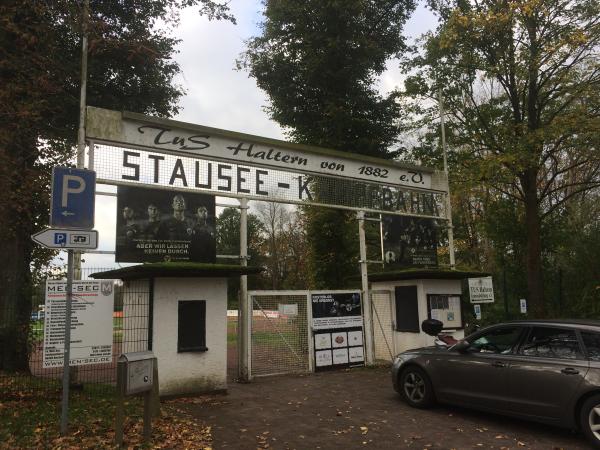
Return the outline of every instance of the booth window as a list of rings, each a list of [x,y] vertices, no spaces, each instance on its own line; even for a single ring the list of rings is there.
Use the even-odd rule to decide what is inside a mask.
[[[396,324],[396,331],[420,333],[420,328],[418,306],[417,286],[397,286],[395,289]]]
[[[202,352],[208,350],[206,346],[206,301],[202,300],[196,300],[192,301],[178,301],[178,335],[177,352]]]
[[[439,320],[443,323],[443,329],[459,329],[463,328],[461,309],[461,299],[460,295],[450,294],[427,294],[427,300],[428,318]]]

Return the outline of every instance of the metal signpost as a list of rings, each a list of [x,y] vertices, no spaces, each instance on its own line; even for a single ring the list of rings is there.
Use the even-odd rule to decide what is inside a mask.
[[[32,239],[37,243],[50,248],[56,248],[68,250],[68,260],[65,313],[64,340],[62,409],[60,430],[62,435],[66,435],[68,423],[69,382],[72,298],[74,249],[92,249],[97,248],[98,232],[91,229],[94,225],[95,190],[96,176],[94,171],[64,167],[55,167],[53,171],[50,216],[50,223],[53,227],[32,235]]]

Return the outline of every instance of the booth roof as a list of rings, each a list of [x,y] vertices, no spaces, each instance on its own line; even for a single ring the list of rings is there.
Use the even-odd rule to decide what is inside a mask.
[[[165,277],[224,277],[255,274],[265,270],[261,267],[248,267],[236,265],[182,262],[161,262],[157,263],[147,263],[91,274],[90,277],[97,279],[139,279]]]
[[[414,279],[464,279],[474,277],[484,277],[489,276],[492,274],[484,272],[461,270],[439,269],[404,269],[394,271],[373,273],[368,275],[369,281],[373,282],[382,281],[396,281]]]

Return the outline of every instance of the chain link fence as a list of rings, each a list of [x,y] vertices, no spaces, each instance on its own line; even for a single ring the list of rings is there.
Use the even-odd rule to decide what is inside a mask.
[[[261,292],[248,294],[253,306],[251,341],[252,356],[251,367],[252,376],[261,376],[294,373],[305,373],[310,371],[309,362],[309,336],[307,311],[308,299],[306,294],[294,293],[278,293]]]
[[[116,382],[116,360],[121,353],[148,350],[149,320],[149,293],[147,284],[131,282],[129,292],[124,296],[121,281],[115,280],[114,291],[113,332],[112,362],[107,363],[72,366],[70,372],[71,384],[75,387],[80,387],[90,383],[104,386],[108,389],[113,389]],[[28,344],[29,371],[9,372],[0,369],[0,396],[22,395],[23,392],[37,393],[41,395],[49,395],[60,392],[63,367],[43,368],[43,352],[45,321],[45,282],[33,288],[31,299],[31,314],[26,332]],[[81,272],[81,280],[87,280],[91,274],[111,269],[103,268],[83,268]],[[55,272],[51,279],[64,279],[66,275],[66,268]],[[10,319],[10,312],[3,311],[0,324]],[[10,345],[3,341],[1,345]]]

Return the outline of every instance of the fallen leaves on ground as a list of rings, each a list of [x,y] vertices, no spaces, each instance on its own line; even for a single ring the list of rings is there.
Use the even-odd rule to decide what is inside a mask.
[[[44,419],[39,413],[39,401],[11,401],[0,402],[4,411],[20,411],[21,417],[29,416],[31,427],[23,427],[0,440],[0,450],[27,449],[39,449],[68,450],[86,448],[114,448],[115,431],[114,426],[114,414],[100,417],[77,417],[75,412],[71,412],[69,432],[64,438],[59,433],[60,408],[56,408],[52,413],[53,420]],[[138,408],[126,418],[124,426],[124,448],[133,449],[143,448],[162,449],[210,449],[212,445],[211,427],[205,425],[188,415],[182,413],[172,405],[162,405],[160,417],[152,419],[152,436],[150,444],[144,444],[142,411]],[[13,415],[0,414],[0,425],[10,425]]]

